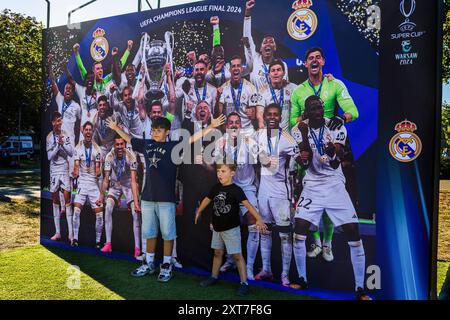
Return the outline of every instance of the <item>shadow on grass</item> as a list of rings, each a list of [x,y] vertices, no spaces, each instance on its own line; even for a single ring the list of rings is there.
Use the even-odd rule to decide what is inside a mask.
[[[189,274],[179,271],[175,271],[173,279],[167,283],[161,283],[157,281],[157,273],[140,278],[131,277],[130,272],[140,265],[134,262],[95,256],[79,252],[50,247],[45,248],[72,265],[78,266],[81,271],[125,299],[149,299],[180,300],[184,299],[193,300],[231,300],[235,299],[256,300],[301,300],[309,298],[300,295],[292,294],[254,286],[251,287],[251,294],[245,297],[239,297],[236,292],[238,284],[234,282],[224,281],[220,281],[217,285],[207,288],[200,287],[199,283],[204,277]]]

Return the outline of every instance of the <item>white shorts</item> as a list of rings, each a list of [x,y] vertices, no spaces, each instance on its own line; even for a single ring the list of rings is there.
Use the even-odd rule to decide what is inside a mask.
[[[120,208],[122,194],[126,195],[125,196],[127,205],[129,205],[133,200],[132,191],[131,187],[116,185],[113,186],[108,189],[108,197],[113,197],[116,202],[116,203]]]
[[[50,176],[50,192],[52,193],[57,192],[60,188],[66,191],[70,192],[71,190],[70,178],[68,174],[55,174]]]
[[[100,189],[99,189],[97,184],[83,185],[78,184],[78,192],[75,196],[74,201],[74,203],[78,203],[82,205],[84,205],[86,201],[89,201],[90,205],[92,209],[101,208],[102,208],[102,205],[98,206],[96,203],[100,196]]]
[[[345,186],[343,182],[332,182],[326,185],[326,189],[324,189],[324,185],[311,185],[304,181],[302,194],[301,195],[296,207],[296,211],[295,218],[301,218],[310,222],[318,227],[324,210],[335,226],[339,226],[351,223],[359,223],[357,215]]]
[[[286,199],[281,199],[264,196],[259,196],[258,199],[259,211],[261,215],[264,222],[268,224],[272,224],[274,223],[278,226],[289,226],[291,223],[291,214],[290,201]]]
[[[252,187],[247,189],[243,188],[243,190],[247,198],[247,199],[254,208],[258,211],[258,203],[256,193],[256,189],[253,185]],[[240,212],[242,217],[244,217],[248,211],[246,207],[241,203],[240,206]]]

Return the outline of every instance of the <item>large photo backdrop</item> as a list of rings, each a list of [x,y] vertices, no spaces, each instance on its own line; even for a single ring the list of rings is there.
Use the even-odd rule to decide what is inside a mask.
[[[348,299],[354,297],[355,281],[379,298],[425,298],[428,294],[429,268],[414,295],[404,295],[402,289],[383,290],[396,258],[394,251],[388,257],[384,251],[398,231],[386,217],[396,214],[398,208],[388,209],[379,203],[388,190],[380,187],[381,162],[380,151],[393,162],[396,145],[399,153],[414,163],[422,151],[428,163],[414,167],[418,177],[431,174],[425,169],[434,157],[432,148],[419,150],[419,140],[408,140],[416,128],[434,127],[434,100],[430,101],[430,115],[423,124],[407,113],[390,117],[395,123],[385,124],[386,114],[397,108],[394,95],[380,99],[380,69],[385,84],[392,82],[379,60],[387,46],[403,47],[403,54],[408,54],[408,44],[401,42],[419,38],[412,25],[395,32],[401,40],[380,37],[381,12],[396,18],[394,25],[419,16],[428,10],[423,8],[425,1],[394,1],[389,5],[376,1],[280,1],[259,0],[255,1],[206,1],[118,16],[47,29],[44,33],[45,90],[42,117],[42,141],[47,141],[42,153],[41,243],[108,256],[141,259],[145,246],[141,231],[141,214],[134,209],[135,183],[138,199],[145,183],[158,188],[156,181],[145,181],[145,154],[139,154],[128,144],[126,152],[115,149],[115,133],[106,125],[107,118],[113,117],[126,132],[135,138],[151,139],[151,122],[162,115],[171,121],[171,139],[178,139],[177,129],[190,129],[192,134],[218,116],[238,112],[245,141],[259,141],[256,136],[268,128],[264,113],[271,103],[278,103],[282,109],[280,126],[288,137],[301,149],[298,123],[308,122],[304,113],[305,99],[312,95],[319,96],[323,104],[328,141],[343,146],[338,168],[327,172],[334,155],[324,155],[325,143],[309,134],[307,146],[317,152],[316,167],[303,167],[287,158],[272,178],[266,178],[261,160],[250,164],[236,156],[238,168],[251,168],[241,179],[246,180],[255,206],[270,226],[270,236],[257,234],[246,216],[241,217],[242,247],[250,271],[259,283],[280,284],[276,288],[321,297]],[[213,206],[209,207],[199,224],[194,224],[194,216],[200,202],[217,182],[215,166],[200,155],[211,144],[220,144],[217,139],[205,138],[197,153],[193,148],[192,163],[178,165],[176,188],[176,245],[173,253],[185,271],[210,270],[212,259],[210,222]],[[319,222],[309,228],[306,243],[306,268],[309,290],[297,290],[291,285],[299,279],[295,234],[296,214],[311,203],[319,203],[326,198],[344,204],[337,215],[332,209],[319,212]],[[421,198],[427,217],[405,228],[430,234],[432,230],[433,196],[423,192],[434,184],[431,175],[409,196]],[[270,179],[277,179],[283,190],[274,189],[267,196],[289,202],[288,219],[281,226],[276,216],[283,215],[283,205],[264,205],[260,190],[267,190]],[[349,215],[360,234],[363,260],[357,258],[347,228],[332,223]],[[391,154],[384,140],[380,146],[380,129],[392,137],[394,129],[402,133]],[[304,198],[304,178],[318,185],[323,195],[315,199]],[[395,71],[397,75],[426,61],[420,59],[404,58],[415,62]],[[429,237],[419,255],[426,263],[430,257]],[[247,83],[248,89],[229,89],[236,77]],[[169,65],[159,64],[160,56],[148,49],[152,46],[167,53],[162,59]],[[227,258],[223,271],[232,275],[234,271],[232,259]],[[433,49],[437,39],[431,38],[421,44],[422,49]],[[99,147],[89,154],[86,148],[86,140]],[[127,164],[121,167],[117,153],[124,153]],[[400,242],[410,250],[420,250],[411,243]],[[433,24],[428,20],[428,32],[423,38],[433,33]],[[201,100],[207,100],[208,110],[201,111]],[[162,248],[158,246],[155,257],[162,259]],[[319,83],[314,83],[314,73],[321,76]],[[403,145],[415,154],[408,157]],[[236,72],[236,60],[243,66]],[[151,96],[156,89],[162,97]],[[385,55],[386,60],[401,59]],[[282,151],[273,154],[282,159]],[[386,225],[380,230],[378,220]],[[266,278],[262,271],[271,271]]]

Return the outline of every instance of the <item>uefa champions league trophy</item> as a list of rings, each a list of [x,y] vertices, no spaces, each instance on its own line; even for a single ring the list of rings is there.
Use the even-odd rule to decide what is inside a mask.
[[[146,33],[144,36],[142,52],[142,64],[144,65],[145,73],[145,79],[149,84],[149,88],[145,96],[147,100],[153,101],[154,100],[158,100],[164,97],[164,92],[160,89],[165,80],[165,73],[164,68],[166,63],[169,63],[172,70],[173,66],[173,56],[174,38],[172,32],[165,32],[165,41],[159,40],[154,40],[150,41],[150,37]],[[171,74],[173,78],[173,69]]]

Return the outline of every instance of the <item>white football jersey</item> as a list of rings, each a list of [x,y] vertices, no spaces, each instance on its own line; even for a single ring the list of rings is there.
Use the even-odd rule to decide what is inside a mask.
[[[289,130],[289,121],[291,106],[291,96],[297,85],[293,83],[288,83],[284,88],[280,89],[273,89],[275,95],[276,101],[275,101],[271,90],[269,86],[265,87],[260,93],[262,101],[260,105],[266,107],[271,104],[274,103],[280,104],[282,99],[282,117],[281,121],[280,126],[283,130]]]
[[[80,127],[81,127],[88,121],[92,123],[94,122],[94,118],[97,113],[97,104],[95,99],[91,96],[87,96],[86,93],[86,87],[80,85],[76,83],[75,87],[76,91],[77,94],[80,100],[81,112],[81,118]]]
[[[256,176],[254,166],[257,162],[257,153],[252,151],[255,150],[253,146],[257,147],[256,142],[253,137],[245,137],[241,135],[238,137],[241,138],[237,141],[237,145],[233,145],[232,141],[228,133],[225,133],[224,136],[218,139],[215,145],[214,156],[216,162],[220,161],[224,161],[228,162],[232,160],[237,166],[237,170],[233,178],[233,182],[240,187],[244,189],[255,184]]]
[[[259,97],[255,87],[247,80],[243,79],[242,88],[240,98],[239,95],[239,86],[237,89],[233,88],[230,81],[228,81],[222,86],[223,90],[219,102],[223,104],[224,110],[225,115],[228,116],[232,112],[237,112],[241,119],[241,125],[243,129],[253,128],[252,124],[251,119],[249,119],[245,111],[247,107],[254,106],[258,105]],[[240,105],[239,109],[236,108],[236,103],[239,99]],[[233,91],[234,93],[234,99],[233,96]]]
[[[281,131],[273,137],[269,143],[267,129],[262,129],[257,132],[256,138],[258,143],[259,154],[264,153],[268,156],[275,157],[278,161],[278,165],[274,168],[269,168],[262,165],[261,168],[261,175],[258,196],[285,199],[290,199],[291,191],[291,186],[288,179],[289,169],[289,161],[290,157],[297,157],[299,153],[298,146],[293,137],[287,131]]]
[[[250,80],[255,86],[259,92],[263,89],[268,85],[268,72],[269,64],[265,64],[260,53],[256,52],[256,48],[251,32],[251,17],[245,17],[244,20],[243,32],[243,36],[249,39],[250,48],[245,48],[245,55],[248,67],[251,71],[250,76]],[[288,73],[288,69],[287,64],[283,62],[285,70],[284,80],[289,81]]]
[[[312,162],[306,171],[304,181],[308,181],[310,185],[316,185],[325,184],[331,180],[345,182],[345,178],[340,165],[337,169],[333,169],[330,165],[328,156],[324,154],[323,156],[320,154],[315,142],[311,131],[313,131],[318,142],[320,141],[324,148],[329,141],[334,144],[338,143],[344,146],[347,138],[347,132],[345,127],[343,126],[338,130],[330,130],[327,126],[330,120],[325,118],[325,125],[322,127],[317,129],[309,128],[308,138],[313,154]],[[303,141],[301,134],[297,126],[293,126],[291,133],[295,140],[299,143]],[[319,141],[321,128],[323,129],[323,137]],[[304,123],[308,123],[307,119]],[[322,156],[323,160],[320,160]]]
[[[126,106],[122,101],[118,102],[117,90],[110,97],[110,103],[113,110],[119,113],[123,124],[133,138],[142,138],[143,127],[141,119],[137,108],[137,104],[133,99],[132,103],[132,107],[129,111]]]
[[[101,161],[101,154],[99,146],[93,141],[90,148],[85,148],[84,141],[80,141],[80,142],[75,149],[74,156],[74,160],[79,162],[79,169],[78,186],[82,185],[90,185],[94,184],[97,185],[98,179],[95,168],[97,163]]]
[[[192,79],[188,79],[191,85],[187,95],[182,89],[182,84],[185,80],[179,79],[177,82],[176,93],[177,97],[182,96],[184,97],[183,106],[183,113],[184,113],[186,101],[191,101],[194,103],[194,107],[192,111],[192,121],[195,121],[195,107],[200,101],[205,100],[209,104],[210,108],[211,114],[214,114],[217,96],[217,88],[210,84],[206,82],[206,90],[205,86],[196,88],[194,85],[196,80]]]
[[[105,159],[105,163],[104,168],[105,171],[110,171],[110,179],[111,185],[116,187],[123,186],[131,188],[131,171],[137,171],[137,162],[135,154],[131,151],[125,148],[124,151],[124,155],[122,159],[118,159],[113,148],[108,154]]]
[[[75,124],[77,120],[81,118],[81,108],[79,104],[72,100],[68,103],[64,102],[64,97],[59,91],[55,99],[58,107],[58,112],[61,113],[63,122],[62,125],[62,130],[66,132],[70,137],[71,141],[75,141]]]
[[[69,158],[73,156],[74,151],[73,147],[72,142],[69,135],[63,131],[61,131],[61,134],[64,138],[64,145],[62,146],[58,145],[59,136],[52,131],[47,135],[46,142],[46,150],[48,154],[50,163],[50,175],[62,174],[69,175]]]
[[[109,151],[112,149],[114,141],[115,136],[117,135],[115,131],[106,126],[106,119],[99,118],[98,113],[94,119],[94,126],[93,141],[100,147],[101,153],[101,159],[104,159]],[[118,112],[114,112],[111,117],[116,121],[121,124],[121,117]]]

